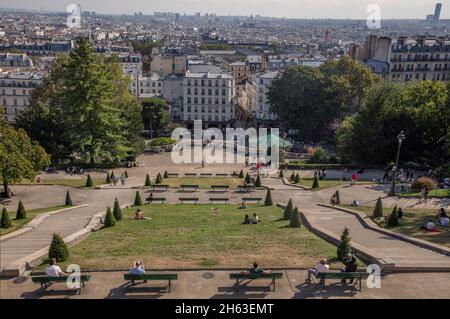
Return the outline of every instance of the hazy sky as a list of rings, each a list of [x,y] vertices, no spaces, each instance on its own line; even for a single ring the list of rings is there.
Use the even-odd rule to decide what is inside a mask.
[[[69,3],[79,3],[85,11],[96,11],[100,13],[113,13],[117,14],[130,13],[141,11],[145,14],[151,14],[156,11],[168,11],[191,14],[197,12],[205,13],[209,12],[221,15],[243,15],[258,14],[265,16],[296,18],[346,18],[359,19],[368,17],[367,8],[370,4],[378,4],[381,8],[381,19],[404,18],[417,18],[424,19],[426,15],[434,12],[434,7],[437,2],[443,3],[442,18],[450,18],[450,0],[437,1],[433,0],[0,0],[0,8],[22,8],[64,11]]]

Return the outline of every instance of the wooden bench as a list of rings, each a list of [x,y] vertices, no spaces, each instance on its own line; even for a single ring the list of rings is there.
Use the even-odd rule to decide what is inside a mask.
[[[176,178],[180,175],[177,173],[169,173],[167,174],[168,178]]]
[[[210,173],[202,173],[201,172],[200,177],[211,177],[214,175]]]
[[[179,198],[180,203],[183,204],[186,202],[194,202],[196,204],[198,203],[199,199],[200,198]]]
[[[228,191],[230,187],[226,185],[212,185],[211,188],[214,191],[222,190],[223,191]]]
[[[199,185],[182,185],[180,186],[182,190],[182,191],[191,190],[198,191],[199,187]]]
[[[228,174],[224,173],[218,173],[217,172],[216,177],[228,177]]]
[[[185,173],[185,177],[195,177],[198,175],[195,173]]]
[[[136,280],[137,281],[168,281],[168,292],[170,293],[171,290],[172,280],[177,280],[179,275],[175,274],[144,274],[140,275],[134,274],[124,274],[124,280],[129,281],[132,286],[135,285]]]
[[[225,203],[223,204],[228,204],[230,200],[229,198],[209,198],[210,203],[221,202]]]
[[[240,192],[252,192],[255,188],[255,186],[241,185],[239,187],[238,185],[239,191]]]
[[[242,198],[242,201],[247,202],[245,203],[252,202],[256,202],[257,204],[261,204],[259,203],[264,199],[260,198]]]
[[[241,288],[240,281],[245,280],[266,280],[268,279],[273,280],[272,281],[269,287],[273,285],[273,291],[275,291],[275,285],[276,279],[282,279],[283,275],[282,273],[273,273],[263,274],[265,273],[251,274],[234,273],[230,274],[230,280],[236,280],[236,286],[239,290],[240,286]]]
[[[169,185],[157,184],[151,186],[153,191],[160,190],[162,190],[167,191],[169,187]]]
[[[154,202],[160,202],[161,204],[165,204],[166,202],[166,198],[152,198],[152,200],[149,196],[147,199],[146,197],[146,201],[150,204],[152,204]]]
[[[50,277],[51,276],[33,276],[35,277],[31,277],[33,283],[40,284],[41,288],[44,287],[44,289],[47,289],[49,284],[54,283],[58,283],[67,282],[69,278],[69,276]],[[85,282],[86,282],[90,281],[91,275],[80,275],[80,280],[81,286],[76,290],[79,290],[79,295],[81,292],[81,287],[85,287]]]
[[[319,285],[323,285],[324,289],[326,286],[326,280],[328,279],[341,280],[354,280],[354,285],[360,284],[359,285],[359,291],[362,291],[362,280],[368,278],[370,274],[367,272],[352,272],[354,273],[346,272],[329,272],[325,273],[320,273],[316,275],[313,276],[318,279],[320,280],[316,283],[316,290]]]

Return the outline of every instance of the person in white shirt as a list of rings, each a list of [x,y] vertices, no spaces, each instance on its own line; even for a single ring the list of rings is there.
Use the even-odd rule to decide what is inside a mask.
[[[326,259],[322,259],[319,263],[316,264],[314,268],[308,270],[308,276],[307,283],[311,283],[312,281],[311,275],[317,276],[320,273],[324,273],[329,272],[329,266]]]
[[[45,271],[47,276],[52,277],[67,276],[67,274],[66,273],[62,271],[60,267],[56,265],[56,258],[52,258],[49,265],[46,269]]]

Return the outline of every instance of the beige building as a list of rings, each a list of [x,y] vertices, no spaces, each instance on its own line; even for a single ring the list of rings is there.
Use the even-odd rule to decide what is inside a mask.
[[[240,97],[242,93],[245,89],[247,80],[248,80],[252,73],[250,66],[250,65],[245,62],[241,62],[237,61],[239,62],[234,62],[227,65],[227,71],[233,76],[236,86],[236,95]]]
[[[152,72],[157,73],[163,76],[167,76],[171,74],[182,74],[186,72],[187,68],[187,59],[186,55],[173,55],[157,54],[152,56],[151,69]]]

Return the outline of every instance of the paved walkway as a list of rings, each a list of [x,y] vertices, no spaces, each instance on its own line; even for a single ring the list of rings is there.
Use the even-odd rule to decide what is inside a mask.
[[[404,298],[437,299],[448,298],[450,286],[450,274],[397,274],[381,277],[381,289],[369,289],[363,280],[363,291],[359,292],[350,286],[342,286],[340,282],[330,281],[327,288],[315,290],[313,286],[306,285],[304,282],[307,275],[305,270],[288,270],[283,272],[283,279],[277,281],[275,293],[268,288],[270,281],[249,282],[247,287],[237,291],[234,287],[235,280],[229,280],[229,271],[188,271],[178,272],[179,280],[173,282],[171,294],[166,293],[167,282],[151,282],[147,284],[140,284],[132,288],[127,288],[127,283],[123,279],[123,272],[111,272],[91,273],[92,278],[82,290],[81,295],[67,289],[64,283],[54,284],[44,293],[37,285],[32,283],[30,278],[24,277],[12,279],[0,279],[0,298],[5,299],[13,298],[38,299],[71,298],[96,299],[103,298],[122,299],[126,298],[141,299],[194,299],[198,298],[207,299],[302,299],[308,298],[321,299],[351,298],[364,299],[382,298],[397,299]]]

